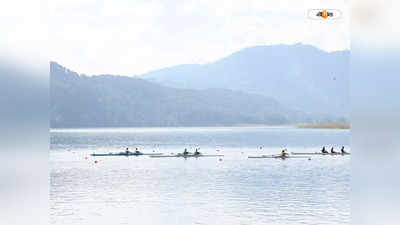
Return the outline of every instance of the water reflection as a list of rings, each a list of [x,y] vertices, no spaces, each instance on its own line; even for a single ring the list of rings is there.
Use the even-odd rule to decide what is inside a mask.
[[[348,145],[348,132],[344,131],[252,128],[240,130],[240,128],[221,130],[210,128],[185,132],[184,127],[169,133],[164,131],[124,132],[53,132],[51,151],[51,224],[188,224],[228,224],[349,224],[350,218],[349,174],[350,158],[337,156],[314,156],[312,160],[302,159],[247,159],[247,155],[275,153],[280,150],[280,146],[290,147],[289,151],[315,150],[322,142],[327,145]],[[98,163],[91,157],[85,158],[92,152],[108,152],[120,149],[125,145],[140,146],[142,151],[155,151],[167,153],[180,151],[187,146],[200,146],[203,153],[216,154],[216,145],[222,150],[217,154],[225,154],[221,161],[217,158],[164,158],[134,157],[97,157]],[[261,151],[258,146],[263,146]]]

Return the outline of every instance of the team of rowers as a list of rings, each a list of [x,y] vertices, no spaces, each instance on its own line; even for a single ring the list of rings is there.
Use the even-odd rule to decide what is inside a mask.
[[[344,146],[343,145],[341,149],[340,152],[338,152],[334,151],[334,150],[333,146],[330,150],[330,152],[328,152],[325,148],[325,146],[323,146],[323,148],[321,150],[322,153],[327,154],[325,153],[337,154],[342,153],[340,154],[344,154],[348,153],[344,150]]]
[[[125,152],[121,152],[128,155],[131,154],[141,154],[141,153],[138,149],[137,147],[134,152],[129,151],[129,150],[127,147]]]
[[[344,150],[344,146],[343,145],[341,149],[340,152],[338,152],[334,151],[334,150],[333,146],[330,150],[330,152],[328,152],[325,148],[325,147],[324,145],[321,151],[324,154],[346,154],[348,153]],[[288,152],[287,154],[286,151],[288,149],[283,149],[281,152],[280,156],[282,157],[286,157],[288,156]]]
[[[198,148],[196,148],[194,153],[192,154],[195,155],[200,155],[201,154],[198,150]],[[188,152],[186,148],[185,147],[183,154],[184,155],[188,155],[192,153]]]
[[[128,155],[131,154],[141,154],[141,153],[138,149],[137,147],[136,150],[133,152],[129,151],[129,150],[127,147],[125,152],[121,152]],[[194,153],[192,154],[195,155],[199,155],[202,153],[200,153],[198,148],[196,148]],[[188,155],[192,153],[188,152],[188,151],[185,147],[183,154],[182,152],[183,155]]]

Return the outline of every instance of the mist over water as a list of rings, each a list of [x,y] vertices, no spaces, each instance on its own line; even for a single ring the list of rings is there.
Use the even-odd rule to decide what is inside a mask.
[[[350,224],[350,156],[312,156],[311,160],[305,159],[247,159],[248,155],[275,154],[285,147],[291,152],[314,152],[319,150],[322,145],[333,146],[337,149],[343,145],[349,150],[349,131],[343,130],[305,129],[253,127],[219,127],[215,128],[134,128],[56,130],[51,131],[51,149],[50,153],[51,171],[51,224],[220,224]],[[147,156],[131,157],[90,157],[91,152],[102,153],[123,151],[127,146],[132,150],[137,147],[144,152],[179,153],[186,147],[192,152],[197,146],[205,154],[225,154],[222,158],[151,158]]]

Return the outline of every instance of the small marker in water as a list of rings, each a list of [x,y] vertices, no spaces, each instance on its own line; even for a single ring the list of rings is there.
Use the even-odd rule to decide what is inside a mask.
[[[311,158],[308,158],[308,160],[311,160]]]
[[[99,162],[96,160],[93,162],[97,164]]]

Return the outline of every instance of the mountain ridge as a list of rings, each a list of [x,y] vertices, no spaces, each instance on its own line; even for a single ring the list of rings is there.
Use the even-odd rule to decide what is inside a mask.
[[[242,124],[252,124],[279,125],[309,120],[308,115],[282,106],[276,101],[271,98],[259,95],[255,95],[237,91],[211,88],[204,90],[179,89],[167,87],[134,77],[107,75],[88,76],[74,72],[54,62],[50,62],[50,93],[51,119],[50,124],[52,128],[71,127],[132,127],[155,126],[232,126]]]
[[[187,64],[164,68],[140,75],[141,78],[170,87],[194,89],[219,88],[234,90],[271,97],[275,99],[285,106],[298,110],[312,113],[324,117],[338,117],[349,118],[349,75],[348,68],[349,50],[326,52],[311,45],[295,44],[289,45],[255,46],[242,49],[214,62],[205,64]]]

